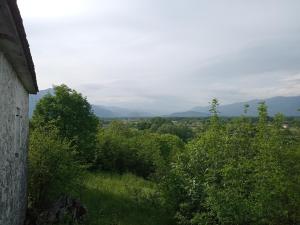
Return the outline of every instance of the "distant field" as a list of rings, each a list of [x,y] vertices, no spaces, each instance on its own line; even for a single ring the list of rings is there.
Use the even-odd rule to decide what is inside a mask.
[[[89,212],[88,221],[88,225],[166,225],[171,224],[170,219],[163,204],[162,198],[157,190],[156,185],[143,179],[130,174],[120,175],[101,173],[91,173],[87,175],[85,182],[85,188],[82,194],[82,200],[88,208]]]

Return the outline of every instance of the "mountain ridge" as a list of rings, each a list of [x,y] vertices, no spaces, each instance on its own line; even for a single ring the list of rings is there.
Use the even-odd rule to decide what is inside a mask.
[[[93,110],[96,115],[101,118],[134,118],[147,117],[151,117],[155,116],[154,114],[147,112],[135,110],[132,110],[120,107],[112,106],[107,106],[91,104]],[[51,88],[39,91],[36,95],[30,95],[29,98],[29,116],[32,117],[35,108],[38,101],[42,98],[47,94],[51,94],[52,96],[54,93],[54,89],[52,88]]]
[[[243,115],[244,105],[247,104],[250,106],[247,114],[249,116],[257,116],[257,107],[259,103],[263,101],[267,103],[269,115],[273,116],[277,113],[282,113],[286,116],[300,116],[300,112],[298,110],[300,107],[300,96],[277,96],[272,98],[262,99],[255,99],[248,101],[240,102],[229,104],[219,106],[219,111],[221,116],[225,116],[232,117]],[[208,117],[210,114],[209,110],[209,106],[198,106],[186,111],[178,112],[171,113],[167,115],[160,115],[150,112],[134,110],[129,109],[115,106],[108,106],[98,105],[92,104],[93,111],[98,117],[103,118],[133,118],[152,117],[156,116],[173,117]],[[51,88],[45,90],[41,90],[37,95],[30,95],[29,102],[29,114],[31,118],[33,112],[38,101],[48,93],[54,94],[54,90]]]
[[[247,115],[252,116],[258,116],[257,109],[259,102],[265,102],[268,108],[268,112],[271,117],[278,113],[282,113],[286,116],[300,116],[300,112],[298,110],[300,107],[300,96],[277,96],[272,98],[260,99],[256,99],[248,101],[233,103],[219,106],[219,111],[221,116],[239,116],[243,114],[245,104],[247,104],[251,107],[249,107]],[[191,110],[199,112],[209,113],[209,106],[199,106],[191,109]]]

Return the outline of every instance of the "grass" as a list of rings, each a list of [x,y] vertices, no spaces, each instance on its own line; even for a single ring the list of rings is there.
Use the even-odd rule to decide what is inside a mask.
[[[82,193],[81,199],[88,208],[88,225],[166,225],[171,224],[169,215],[164,205],[164,201],[155,184],[130,174],[121,175],[102,173],[89,173],[85,179],[85,187]]]

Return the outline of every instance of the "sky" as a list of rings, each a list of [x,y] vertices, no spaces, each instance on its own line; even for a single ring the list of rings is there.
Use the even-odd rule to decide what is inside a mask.
[[[278,96],[291,96],[300,95],[300,0],[294,0],[115,0],[18,0],[35,64],[39,88],[43,90],[63,83],[80,92],[93,104],[123,107],[136,110],[163,113],[187,110],[196,106],[205,106],[213,98],[218,98],[221,104],[225,104],[254,99],[260,99]]]

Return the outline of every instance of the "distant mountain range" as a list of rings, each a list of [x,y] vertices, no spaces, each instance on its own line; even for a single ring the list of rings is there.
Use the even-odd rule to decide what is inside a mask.
[[[268,112],[271,117],[278,113],[282,113],[286,116],[300,116],[300,112],[298,110],[300,107],[300,96],[293,96],[291,97],[275,97],[267,99],[258,99],[245,102],[242,102],[225,105],[219,105],[219,111],[221,116],[226,116],[230,117],[239,116],[243,114],[245,104],[248,104],[250,107],[247,114],[249,116],[258,116],[257,110],[258,104],[263,101],[265,102],[268,107]],[[195,107],[189,111],[176,113],[170,115],[170,116],[175,115],[179,115],[179,117],[190,117],[191,114],[197,115],[197,111],[200,117],[201,114],[209,114],[209,106],[203,107],[199,107]]]
[[[96,115],[101,118],[137,118],[148,117],[152,117],[155,115],[150,113],[142,111],[137,111],[131,110],[124,108],[112,106],[108,106],[92,105],[93,110]]]
[[[93,110],[96,115],[101,118],[133,118],[148,117],[152,117],[155,115],[147,112],[130,110],[125,108],[110,106],[92,105]],[[35,95],[30,95],[29,100],[29,116],[31,117],[38,101],[48,93],[52,95],[54,94],[54,89],[49,88],[51,89],[42,90]]]
[[[300,112],[298,110],[300,107],[300,96],[293,96],[291,97],[275,97],[267,99],[258,99],[245,102],[242,102],[225,105],[221,105],[219,108],[220,115],[229,117],[236,116],[240,116],[243,112],[245,103],[250,105],[247,116],[257,116],[257,107],[260,102],[265,101],[268,107],[269,116],[273,116],[277,113],[282,113],[286,116],[300,116]],[[131,110],[129,109],[111,106],[92,105],[93,110],[96,115],[101,118],[134,118],[151,117],[158,116],[157,114],[149,112]],[[177,112],[164,116],[167,117],[207,117],[210,115],[209,110],[209,106],[204,107],[200,106],[199,107],[195,107],[190,110],[182,112]],[[54,94],[54,90],[52,89],[41,90],[37,95],[30,95],[29,102],[29,115],[32,116],[33,112],[38,101],[44,96],[48,93]]]
[[[189,111],[181,112],[173,113],[166,116],[167,117],[187,117],[192,118],[203,117],[207,117],[211,115],[208,113],[201,112],[194,110],[193,111]]]

